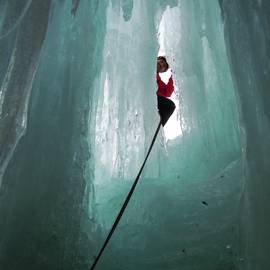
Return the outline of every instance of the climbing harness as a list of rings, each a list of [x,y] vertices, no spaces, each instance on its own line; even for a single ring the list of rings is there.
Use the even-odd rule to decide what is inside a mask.
[[[97,257],[96,257],[94,262],[91,267],[90,270],[94,270],[100,258],[115,230],[119,222],[122,217],[125,210],[130,200],[133,193],[140,178],[140,176],[146,163],[146,162],[151,151],[157,136],[161,126],[162,124],[163,126],[166,124],[163,124],[161,119],[160,121],[157,128],[155,133],[148,151],[144,161],[134,182],[123,204],[121,209],[118,214],[117,218],[116,218],[112,227],[102,247],[99,252]]]

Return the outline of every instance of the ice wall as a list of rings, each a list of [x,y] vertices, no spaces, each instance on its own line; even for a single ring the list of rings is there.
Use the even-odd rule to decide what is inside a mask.
[[[269,269],[270,261],[269,257],[270,223],[270,214],[267,202],[270,197],[270,186],[269,181],[270,177],[269,160],[270,147],[269,136],[270,133],[269,118],[270,93],[269,95],[270,77],[270,34],[269,30],[270,22],[270,7],[268,1],[224,1],[220,0],[220,4],[222,8],[224,20],[226,42],[235,86],[238,94],[241,113],[241,124],[245,141],[246,172],[247,178],[243,200],[242,220],[241,224],[242,234],[241,254],[245,257],[245,262],[241,269]]]
[[[24,134],[26,123],[27,106],[32,86],[32,82],[35,74],[39,58],[41,47],[46,33],[49,13],[50,1],[20,1],[17,5],[15,1],[2,2],[2,13],[6,12],[6,16],[2,15],[0,41],[7,39],[7,42],[1,42],[1,61],[3,61],[3,65],[1,68],[1,77],[2,83],[0,93],[0,111],[1,115],[0,138],[0,186],[3,174],[19,139]],[[32,21],[36,21],[35,25]],[[3,56],[7,53],[7,57]]]
[[[1,84],[0,97],[0,168],[2,183],[0,191],[0,269],[10,270],[19,269],[88,269],[103,241],[140,166],[159,120],[156,110],[155,58],[161,48],[167,56],[172,68],[175,82],[177,110],[173,117],[180,133],[172,139],[165,138],[166,132],[160,134],[134,196],[97,269],[157,269],[246,269],[264,269],[269,263],[258,256],[250,256],[253,247],[263,253],[267,243],[262,238],[267,235],[260,206],[267,194],[264,183],[254,196],[252,179],[261,171],[260,178],[267,180],[267,148],[260,145],[267,133],[267,109],[265,117],[262,111],[268,100],[266,91],[268,66],[263,57],[267,55],[267,31],[256,36],[256,22],[267,25],[265,1],[260,1],[255,6],[247,5],[244,13],[239,5],[231,1],[163,0],[134,0],[88,1],[84,0],[22,1],[0,1],[0,54],[1,58],[0,73]],[[235,35],[249,27],[255,32],[249,36],[264,39],[263,54],[238,51]],[[253,92],[258,79],[251,68],[256,59],[256,64],[265,63],[265,77],[261,78],[261,97]],[[258,104],[254,109],[261,121],[256,120],[247,108],[252,96]],[[246,12],[256,15],[259,9],[263,20],[255,16],[252,24],[244,21]],[[250,31],[246,31],[241,42],[246,46]],[[253,238],[254,232],[261,230],[259,241]],[[254,137],[260,139],[255,146],[250,143]],[[257,137],[257,130],[261,130],[261,137]],[[246,174],[249,183],[244,186]]]
[[[0,269],[86,269],[89,263],[91,247],[88,240],[92,237],[90,222],[87,213],[88,202],[85,196],[91,189],[91,178],[87,163],[90,153],[87,138],[93,79],[100,70],[100,57],[103,45],[106,3],[91,2],[85,1],[80,4],[80,15],[75,17],[71,15],[72,5],[71,1],[43,1],[32,1],[27,12],[13,32],[1,39],[1,94],[4,98],[0,108],[12,113],[10,118],[1,113],[1,136],[6,135],[0,151],[2,157],[7,158],[11,157],[2,182],[0,201]],[[8,27],[2,27],[2,34],[17,21],[12,18],[15,11],[18,17],[28,1],[6,1],[5,21],[10,22]],[[21,126],[21,118],[27,115],[17,113],[21,106],[28,113],[27,126],[25,117],[24,130],[20,129],[15,141],[13,137],[16,125]],[[17,65],[10,72],[8,68],[13,62],[12,53],[14,47],[22,54],[16,54]],[[48,20],[43,19],[44,5],[51,9]],[[29,82],[35,72],[30,99],[23,98],[31,89]],[[3,95],[3,90],[7,80],[9,88]],[[7,99],[14,91],[16,95],[13,100]],[[46,33],[46,37],[42,44],[40,36]],[[39,62],[38,68],[30,61]],[[41,46],[37,52],[33,46]],[[9,129],[6,128],[6,122],[10,125]],[[12,80],[7,75],[11,72]],[[19,139],[15,152],[14,147]],[[88,224],[87,230],[83,227]]]

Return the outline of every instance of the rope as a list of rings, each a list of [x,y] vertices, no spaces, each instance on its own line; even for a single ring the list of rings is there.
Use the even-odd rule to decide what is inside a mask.
[[[90,270],[94,270],[98,262],[104,251],[118,224],[123,215],[124,212],[129,202],[134,191],[139,180],[141,174],[145,165],[149,155],[151,151],[159,131],[161,126],[161,121],[160,121],[155,133],[148,151],[145,159],[134,182],[123,204],[121,209],[118,214],[117,218],[116,218],[112,227],[102,247],[99,252],[97,257],[96,257],[94,262],[91,267]]]
[[[17,20],[11,28],[5,33],[1,35],[0,36],[0,40],[5,38],[6,37],[12,32],[15,30],[22,20],[27,12],[32,2],[32,0],[28,0],[28,1],[23,10],[21,14]]]

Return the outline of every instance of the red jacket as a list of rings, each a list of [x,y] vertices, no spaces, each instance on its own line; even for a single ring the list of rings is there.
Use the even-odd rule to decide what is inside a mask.
[[[167,85],[161,79],[158,73],[157,74],[156,79],[157,81],[158,89],[156,93],[158,96],[169,97],[170,97],[174,90],[174,88],[172,76],[170,78]]]

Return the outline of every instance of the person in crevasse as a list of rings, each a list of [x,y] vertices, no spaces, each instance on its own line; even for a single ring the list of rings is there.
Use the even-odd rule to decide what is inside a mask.
[[[164,56],[160,56],[158,57],[157,58],[157,72],[156,77],[158,88],[157,92],[156,93],[157,95],[158,109],[160,116],[162,126],[166,126],[165,125],[170,117],[174,111],[176,106],[175,105],[173,101],[169,99],[174,90],[174,86],[173,82],[172,75],[170,77],[167,84],[163,81],[162,80],[159,74],[168,71],[169,67],[169,65],[165,57]]]

